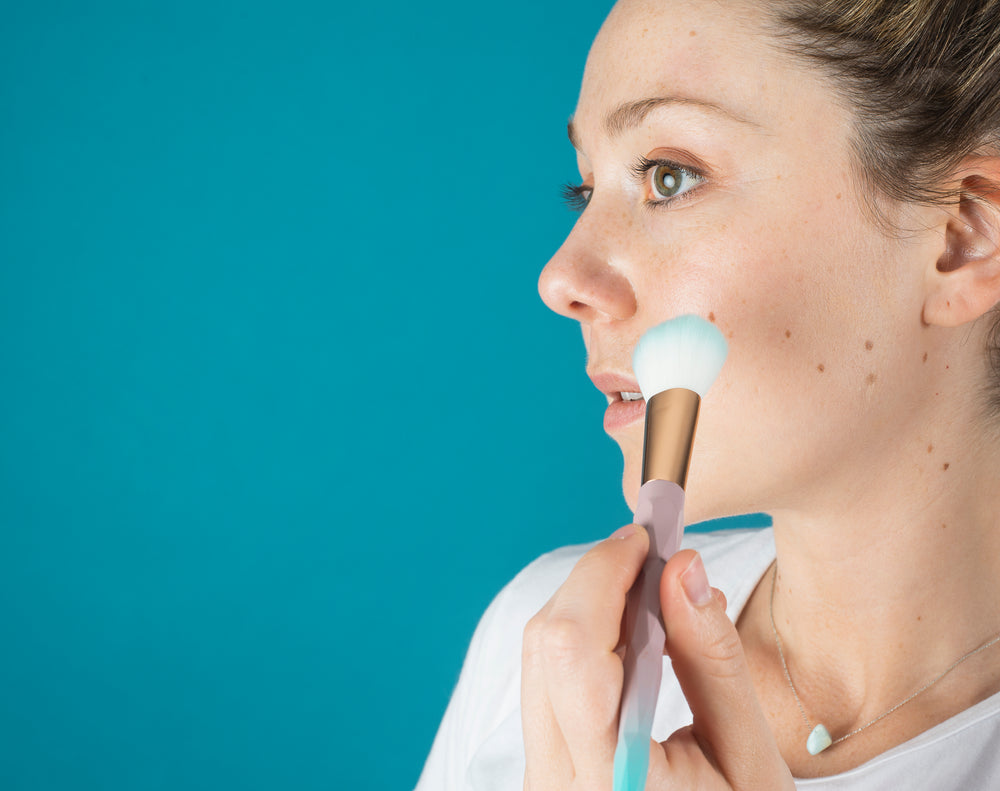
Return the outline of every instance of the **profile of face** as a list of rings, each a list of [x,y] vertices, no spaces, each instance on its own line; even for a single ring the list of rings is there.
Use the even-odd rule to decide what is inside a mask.
[[[718,381],[703,402],[688,484],[688,521],[745,512],[807,509],[866,480],[877,487],[877,470],[904,443],[927,443],[912,430],[945,376],[936,334],[922,320],[926,276],[946,244],[926,208],[895,206],[894,225],[915,230],[892,234],[872,213],[851,152],[852,112],[823,75],[783,51],[769,29],[763,4],[690,0],[620,0],[602,27],[590,52],[571,129],[582,181],[575,191],[583,209],[569,236],[541,273],[539,290],[548,307],[581,323],[590,375],[611,401],[636,389],[630,352],[645,329],[674,316],[693,312],[715,322],[729,340],[730,355]],[[641,409],[605,424],[623,452],[625,499],[634,507],[640,482],[643,428]]]

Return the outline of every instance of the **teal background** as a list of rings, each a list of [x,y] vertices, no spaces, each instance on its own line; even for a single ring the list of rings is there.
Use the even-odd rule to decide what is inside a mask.
[[[561,544],[595,540],[627,520],[617,450],[600,430],[604,401],[585,377],[578,327],[547,312],[536,295],[536,275],[572,225],[558,188],[577,174],[565,133],[589,45],[611,3],[570,0],[526,4],[253,2],[63,3],[6,3],[0,33],[0,701],[0,789],[407,789],[415,784],[478,616],[505,581],[537,554]]]

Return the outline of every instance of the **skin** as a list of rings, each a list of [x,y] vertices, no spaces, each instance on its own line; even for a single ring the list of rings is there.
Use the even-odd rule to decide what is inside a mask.
[[[590,202],[540,277],[539,290],[548,307],[581,323],[590,375],[612,372],[632,379],[630,353],[644,330],[672,316],[694,312],[714,321],[730,340],[730,355],[719,379],[703,402],[687,491],[687,521],[762,510],[773,515],[779,567],[775,613],[797,688],[812,719],[826,723],[835,738],[874,719],[1000,629],[1000,525],[995,470],[1000,468],[1000,433],[984,413],[986,312],[1000,300],[998,195],[970,193],[985,178],[1000,179],[997,158],[970,158],[953,177],[969,194],[946,207],[879,203],[894,232],[876,218],[851,154],[852,112],[822,76],[779,50],[755,4],[657,0],[624,0],[615,6],[591,49],[573,122],[580,174]],[[669,563],[661,587],[670,654],[695,716],[695,727],[653,754],[650,788],[667,788],[697,775],[702,787],[781,788],[795,776],[828,775],[858,765],[1000,690],[1000,646],[976,656],[891,717],[813,759],[803,749],[807,732],[780,668],[767,611],[770,575],[756,589],[735,630],[725,617],[720,593],[700,603],[684,595],[680,577],[700,564],[686,551]],[[647,540],[641,530],[627,539],[604,542],[585,558],[525,633],[523,704],[529,788],[608,787],[622,666],[614,653],[625,592],[638,570]],[[664,206],[656,169],[640,182],[628,170],[637,157],[672,160],[696,174]],[[637,127],[613,138],[603,127],[606,114],[626,102],[666,95],[685,100],[652,110]],[[613,433],[623,453],[625,499],[635,507],[642,454],[642,420]]]

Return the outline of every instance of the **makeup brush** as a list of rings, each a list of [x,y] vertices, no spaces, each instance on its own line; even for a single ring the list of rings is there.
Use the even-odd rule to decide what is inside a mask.
[[[727,356],[728,346],[721,332],[711,322],[694,315],[684,315],[657,325],[643,334],[633,354],[633,369],[646,402],[642,479],[633,521],[647,529],[650,538],[649,553],[642,569],[627,596],[624,623],[624,677],[617,745],[614,758],[614,791],[644,791],[647,776],[652,725],[661,679],[665,636],[659,600],[660,581],[666,561],[678,551],[683,533],[684,490],[700,402],[717,377]]]

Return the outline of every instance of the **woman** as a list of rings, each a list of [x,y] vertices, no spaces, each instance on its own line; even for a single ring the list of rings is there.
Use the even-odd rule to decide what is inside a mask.
[[[540,293],[551,308],[581,323],[592,380],[610,399],[605,425],[623,451],[625,499],[635,507],[643,425],[615,403],[638,388],[630,368],[630,352],[645,329],[677,314],[697,313],[716,322],[729,339],[731,355],[703,403],[688,485],[687,521],[761,510],[773,516],[773,530],[694,536],[666,567],[660,590],[669,658],[658,703],[647,788],[846,789],[1000,788],[1000,361],[997,307],[1000,291],[1000,2],[845,0],[834,2],[620,0],[592,47],[570,132],[583,182],[568,191],[583,211],[570,236],[541,274]],[[532,563],[496,600],[481,622],[419,788],[610,789],[622,673],[617,647],[624,599],[648,547],[644,530],[629,525],[596,546],[563,550]]]

